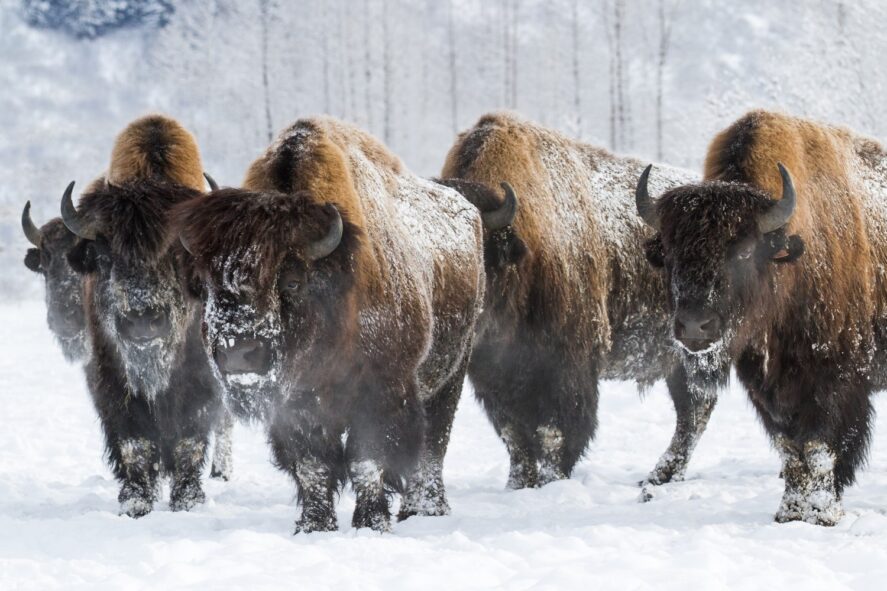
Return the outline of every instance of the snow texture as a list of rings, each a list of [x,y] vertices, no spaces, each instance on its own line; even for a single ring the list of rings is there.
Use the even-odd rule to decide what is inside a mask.
[[[508,456],[467,387],[459,409],[444,472],[453,513],[444,517],[413,517],[384,534],[349,527],[354,494],[347,490],[338,504],[339,532],[291,536],[295,502],[289,477],[271,466],[264,434],[258,426],[236,425],[234,457],[237,468],[230,482],[206,481],[207,502],[188,513],[172,513],[165,501],[157,501],[153,512],[139,520],[117,516],[117,486],[98,454],[103,440],[78,366],[66,364],[45,324],[43,303],[0,304],[0,322],[16,340],[4,342],[0,370],[5,406],[0,426],[0,588],[7,589],[295,589],[427,590],[478,589],[721,589],[802,588],[806,591],[881,588],[887,572],[887,439],[877,436],[887,430],[887,400],[882,396],[874,402],[880,411],[869,466],[843,497],[846,514],[833,529],[801,523],[776,524],[772,516],[783,490],[778,453],[771,449],[741,388],[736,385],[722,395],[708,431],[700,442],[684,482],[664,485],[651,503],[637,503],[638,483],[672,434],[673,414],[663,383],[657,383],[642,402],[631,383],[605,382],[602,386],[599,435],[572,478],[537,489],[506,491],[502,486],[508,471]]]

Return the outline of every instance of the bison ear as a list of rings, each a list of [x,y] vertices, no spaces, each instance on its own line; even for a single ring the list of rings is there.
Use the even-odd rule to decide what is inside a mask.
[[[786,239],[784,247],[771,255],[771,260],[776,263],[789,263],[795,261],[804,253],[805,247],[803,239],[798,235],[791,235]]]
[[[653,238],[647,240],[644,244],[644,252],[648,262],[653,268],[660,268],[664,267],[664,251],[660,235],[656,234]]]
[[[24,261],[25,266],[29,269],[34,272],[42,272],[41,264],[40,259],[40,251],[35,248],[28,248]]]
[[[89,240],[81,239],[67,252],[67,259],[71,267],[76,273],[87,274],[96,270],[96,260],[97,256],[93,241]]]

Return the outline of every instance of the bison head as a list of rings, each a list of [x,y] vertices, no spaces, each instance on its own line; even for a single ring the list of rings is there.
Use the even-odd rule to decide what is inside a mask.
[[[169,215],[175,205],[199,195],[197,191],[163,181],[142,179],[116,186],[109,183],[81,196],[79,212],[71,200],[72,182],[63,196],[61,207],[63,223],[81,239],[68,253],[68,261],[74,269],[89,276],[92,283],[91,300],[87,304],[100,327],[106,342],[116,350],[133,391],[150,398],[167,387],[173,367],[185,341],[189,315],[186,286],[182,279],[185,253],[168,228]]]
[[[711,361],[729,349],[733,337],[778,278],[772,271],[773,264],[791,263],[803,254],[803,242],[799,236],[787,236],[785,229],[794,212],[796,197],[790,173],[779,163],[782,182],[782,198],[774,201],[767,193],[747,184],[712,182],[675,188],[654,201],[647,192],[647,181],[651,167],[644,171],[637,186],[636,199],[638,215],[659,233],[647,247],[647,255],[652,265],[665,268],[673,319],[673,332],[686,357]],[[726,370],[723,363],[714,363],[721,370]]]
[[[71,362],[82,361],[87,357],[85,320],[83,309],[81,276],[75,272],[67,262],[66,254],[75,244],[77,237],[66,228],[60,218],[55,218],[38,228],[30,217],[30,202],[27,202],[22,213],[22,226],[26,237],[35,248],[28,249],[24,262],[29,269],[43,276],[45,285],[45,295],[48,325],[59,343],[66,359]]]
[[[354,314],[351,290],[354,275],[353,258],[358,232],[332,204],[316,204],[308,192],[290,194],[249,192],[237,189],[224,189],[190,203],[180,210],[180,240],[194,256],[197,282],[205,295],[203,341],[224,389],[228,406],[241,417],[264,418],[276,402],[288,395],[301,370],[332,371],[336,359],[346,354],[342,343],[349,317]]]
[[[509,297],[501,298],[497,296],[516,292],[515,284],[519,282],[519,268],[529,260],[529,250],[526,244],[517,233],[513,225],[518,209],[518,199],[512,187],[506,182],[500,183],[504,193],[502,197],[485,184],[469,180],[453,178],[436,181],[457,191],[480,210],[484,228],[484,257],[487,282],[485,309],[489,310],[504,301],[509,301]],[[481,331],[490,319],[481,319]]]

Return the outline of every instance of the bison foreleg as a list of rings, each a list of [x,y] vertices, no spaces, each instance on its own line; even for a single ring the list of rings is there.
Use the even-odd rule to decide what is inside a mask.
[[[160,456],[158,446],[147,438],[128,438],[120,441],[117,446],[116,475],[122,482],[118,497],[120,505],[120,513],[136,518],[146,515],[153,509],[153,504],[157,496],[157,479],[159,474]]]
[[[356,528],[370,528],[377,531],[384,532],[390,531],[390,512],[388,498],[385,492],[383,480],[383,470],[375,460],[365,459],[349,463],[349,475],[356,498],[354,514],[352,520],[352,526]]]
[[[229,480],[233,470],[232,459],[232,447],[233,419],[231,414],[224,410],[214,429],[215,441],[210,474],[211,478],[225,481]]]
[[[641,501],[650,501],[653,496],[651,487],[670,482],[683,480],[692,454],[708,423],[718,398],[710,392],[694,392],[688,384],[683,366],[678,365],[667,378],[667,385],[676,411],[676,427],[670,444],[646,479],[640,483],[643,488]]]
[[[334,505],[335,479],[330,468],[326,465],[312,457],[305,457],[294,466],[293,474],[299,488],[299,495],[302,507],[302,513],[296,524],[295,533],[310,533],[316,531],[336,531],[338,528]]]
[[[170,509],[174,511],[189,510],[199,504],[205,502],[206,497],[201,485],[201,475],[205,462],[207,440],[194,437],[187,437],[178,441],[173,450],[173,459],[174,463],[170,495]]]

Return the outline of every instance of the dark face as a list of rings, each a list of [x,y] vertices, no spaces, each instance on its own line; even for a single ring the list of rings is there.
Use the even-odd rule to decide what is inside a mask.
[[[668,295],[673,313],[674,337],[688,355],[704,357],[729,349],[732,338],[756,307],[764,301],[776,278],[772,272],[773,264],[792,262],[803,253],[803,244],[798,236],[787,236],[782,227],[763,234],[759,226],[760,215],[774,204],[767,195],[744,185],[714,183],[677,189],[664,195],[658,205],[661,221],[659,237],[647,245],[648,258],[653,265],[663,267],[667,275]]]
[[[173,205],[196,192],[175,195],[175,187],[140,185],[112,187],[84,197],[87,206],[82,206],[74,226],[84,236],[67,255],[74,270],[90,275],[93,286],[91,305],[102,333],[116,348],[131,387],[150,399],[166,387],[185,340],[189,317],[188,301],[184,282],[183,261],[186,254],[177,241],[169,240],[167,218]],[[65,223],[71,228],[68,216]]]
[[[336,356],[337,328],[349,314],[349,290],[352,280],[347,234],[343,239],[341,220],[337,211],[299,203],[297,196],[266,196],[259,194],[239,194],[235,189],[203,199],[205,209],[197,206],[187,214],[182,239],[198,255],[197,280],[204,298],[203,336],[205,346],[224,390],[228,407],[241,417],[265,419],[273,405],[293,392],[293,384],[300,383],[300,369],[321,370],[316,361],[320,357],[326,367]],[[314,252],[317,258],[307,255],[306,236],[322,246]],[[213,233],[201,238],[204,221],[214,217]],[[251,209],[258,203],[267,203],[267,209]],[[253,229],[246,228],[242,220],[250,218]],[[314,216],[306,223],[299,217]]]
[[[25,259],[25,264],[29,269],[42,275],[44,279],[48,326],[55,336],[60,345],[65,358],[70,362],[83,362],[87,356],[85,316],[83,311],[82,290],[82,277],[72,269],[67,260],[66,255],[76,242],[76,236],[66,229],[61,220],[57,218],[40,227],[40,247],[28,249]]]
[[[254,273],[238,273],[230,262],[233,257],[241,266],[250,254],[231,253],[219,255],[205,283],[204,337],[206,346],[225,388],[229,405],[239,416],[265,417],[273,404],[288,391],[287,384],[298,382],[298,370],[309,356],[335,340],[332,334],[337,318],[347,313],[343,277],[330,267],[308,263],[293,255],[285,257],[266,281],[256,281]]]

